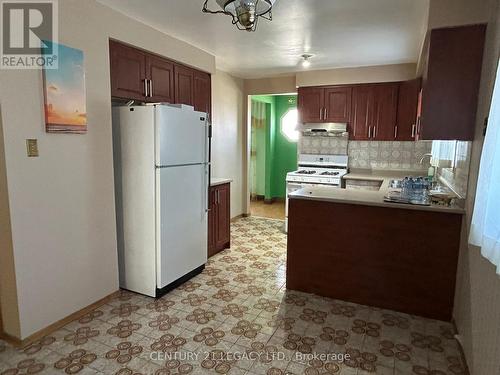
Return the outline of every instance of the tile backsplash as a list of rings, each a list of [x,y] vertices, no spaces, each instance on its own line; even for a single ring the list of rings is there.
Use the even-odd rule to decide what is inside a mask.
[[[347,141],[346,139],[337,137],[300,137],[299,144],[299,152],[309,154],[349,154],[349,168],[404,170],[426,170],[429,166],[429,158],[422,164],[419,163],[423,155],[431,152],[432,142],[430,141],[409,142],[387,141]]]
[[[403,170],[410,170],[426,172],[430,164],[430,159],[426,158],[423,164],[420,163],[421,158],[432,151],[432,141],[403,142],[395,141],[349,141],[344,137],[300,136],[298,144],[299,153],[312,154],[349,154],[349,168],[368,169]],[[469,172],[472,143],[465,141],[456,141],[455,154],[451,156],[453,166],[449,168],[437,168],[437,174],[452,190],[462,198],[466,197]]]
[[[350,141],[348,149],[349,161],[350,168],[384,169],[395,170],[427,170],[429,166],[429,159],[424,160],[424,164],[420,164],[420,160],[426,153],[430,153],[433,142],[425,141],[414,142],[384,141]]]
[[[348,138],[339,136],[335,137],[315,136],[300,136],[298,146],[298,152],[305,154],[314,154],[337,155],[346,155],[348,148]]]

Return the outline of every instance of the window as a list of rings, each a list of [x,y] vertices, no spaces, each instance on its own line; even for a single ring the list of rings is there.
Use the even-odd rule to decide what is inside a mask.
[[[289,141],[293,142],[297,142],[299,137],[299,131],[296,129],[298,124],[298,112],[296,108],[292,109],[289,109],[286,113],[282,118],[281,123],[281,131]]]
[[[497,70],[497,75],[490,110],[487,130],[481,157],[481,161],[473,216],[469,239],[470,243],[481,248],[481,253],[497,267],[497,273],[500,274],[500,70]]]

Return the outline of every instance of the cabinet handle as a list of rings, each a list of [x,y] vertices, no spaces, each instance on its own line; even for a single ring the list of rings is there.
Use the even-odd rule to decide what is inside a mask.
[[[144,85],[145,97],[146,97],[150,96],[148,94],[148,79],[144,79]]]
[[[395,124],[394,139],[397,139],[398,130],[398,126],[396,125]]]
[[[412,124],[412,128],[411,135],[412,138],[415,138],[416,130],[416,124]]]
[[[216,192],[216,203],[219,204],[220,204],[220,192],[218,189]]]
[[[371,126],[369,126],[368,131],[368,138],[371,139]]]
[[[149,96],[152,97],[153,97],[153,82],[150,78],[149,80]]]
[[[376,137],[376,133],[377,127],[375,126],[373,126],[373,130],[372,137],[374,140]]]
[[[323,108],[320,108],[319,112],[319,116],[320,120],[323,119],[323,115],[322,117],[323,112]]]
[[[328,116],[328,110],[326,107],[324,110],[324,120],[326,120]]]

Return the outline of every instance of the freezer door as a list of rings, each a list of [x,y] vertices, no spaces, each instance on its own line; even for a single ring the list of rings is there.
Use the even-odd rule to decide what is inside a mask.
[[[161,168],[157,168],[157,287],[162,288],[207,262],[207,219],[208,165],[190,165],[184,166]]]
[[[170,166],[200,163],[204,163],[208,161],[208,128],[205,113],[194,111],[192,107],[188,106],[157,105],[155,111],[157,132],[156,149],[156,166]]]

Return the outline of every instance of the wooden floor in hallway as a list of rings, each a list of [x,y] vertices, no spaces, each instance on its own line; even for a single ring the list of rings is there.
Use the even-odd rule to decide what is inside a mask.
[[[285,220],[285,201],[277,201],[270,203],[266,203],[262,200],[252,200],[250,204],[250,211],[252,216],[262,217],[267,218]]]

